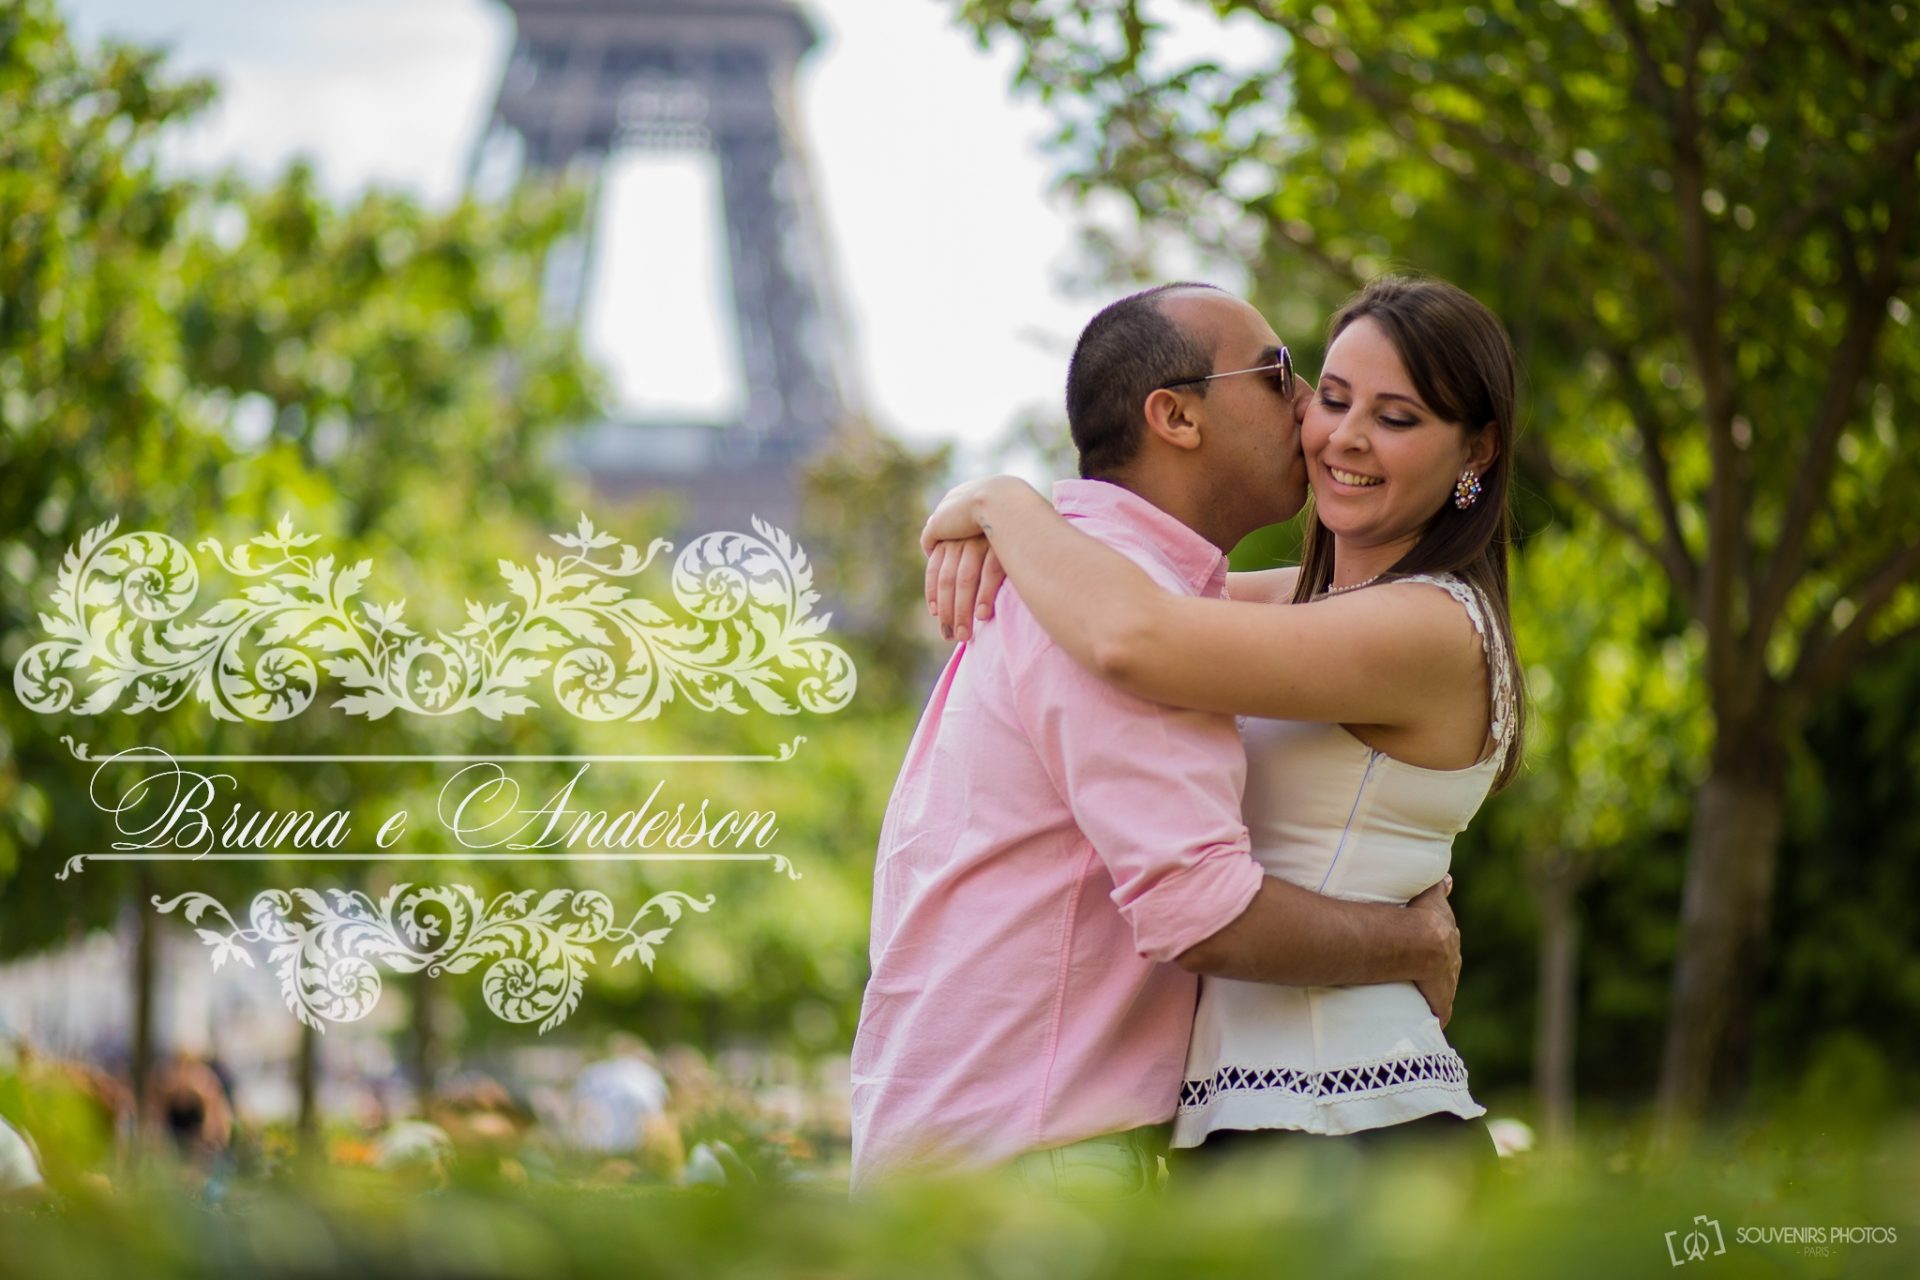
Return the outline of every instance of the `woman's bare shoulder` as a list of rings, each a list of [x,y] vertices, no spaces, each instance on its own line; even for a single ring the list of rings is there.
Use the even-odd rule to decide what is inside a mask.
[[[1425,635],[1444,641],[1466,666],[1477,670],[1485,666],[1487,645],[1485,630],[1491,623],[1485,616],[1485,602],[1478,592],[1462,579],[1450,574],[1436,574],[1396,579],[1379,584],[1395,596],[1405,618]]]

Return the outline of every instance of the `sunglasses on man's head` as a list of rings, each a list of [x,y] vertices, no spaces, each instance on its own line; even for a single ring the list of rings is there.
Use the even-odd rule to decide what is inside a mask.
[[[1294,395],[1294,374],[1290,354],[1284,345],[1268,348],[1262,363],[1248,368],[1186,378],[1163,384],[1161,389],[1167,389],[1249,373],[1264,373],[1269,375],[1280,394],[1289,399]]]

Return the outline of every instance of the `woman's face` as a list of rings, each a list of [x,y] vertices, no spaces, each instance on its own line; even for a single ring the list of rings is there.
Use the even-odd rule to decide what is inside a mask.
[[[1390,338],[1371,317],[1362,317],[1348,326],[1331,345],[1300,433],[1318,518],[1333,533],[1353,545],[1379,545],[1414,539],[1450,498],[1456,481],[1473,457],[1463,425],[1442,419],[1420,399]]]

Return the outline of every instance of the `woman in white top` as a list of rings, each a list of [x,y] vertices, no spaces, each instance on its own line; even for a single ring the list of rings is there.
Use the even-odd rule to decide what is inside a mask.
[[[1073,657],[1129,692],[1165,703],[1240,715],[1249,760],[1245,807],[1254,855],[1269,873],[1337,898],[1404,903],[1447,874],[1452,839],[1518,766],[1521,712],[1508,606],[1508,495],[1516,394],[1513,350],[1497,318],[1468,294],[1441,281],[1386,278],[1369,285],[1333,318],[1323,374],[1299,426],[1312,491],[1301,567],[1231,576],[1228,602],[1167,594],[1124,557],[1074,529],[1025,483],[1002,476],[956,488],[927,523],[930,599],[945,624],[979,615],[987,617],[1002,567],[1049,635]],[[1204,977],[1174,1133],[1175,1148],[1247,1146],[1248,1136],[1280,1132],[1340,1135],[1456,1126],[1485,1112],[1468,1091],[1464,1066],[1413,984],[1300,989]],[[992,555],[968,539],[985,533]]]

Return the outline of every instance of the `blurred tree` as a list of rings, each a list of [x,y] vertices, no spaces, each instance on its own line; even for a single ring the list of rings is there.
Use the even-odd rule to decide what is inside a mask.
[[[1778,952],[1760,1022],[1763,1076],[1774,1098],[1793,1091],[1814,1108],[1842,1103],[1863,1117],[1884,1117],[1920,1093],[1920,928],[1904,905],[1920,895],[1920,807],[1911,802],[1913,779],[1920,774],[1920,646],[1908,646],[1899,656],[1857,672],[1841,694],[1816,710],[1789,772],[1786,835],[1780,897],[1792,907],[1779,914]]]
[[[10,583],[0,634],[21,631],[33,621],[27,595],[39,573],[38,544],[92,515],[71,516],[79,486],[88,481],[108,489],[135,523],[209,478],[222,456],[215,440],[177,422],[179,377],[168,339],[166,301],[151,286],[193,189],[158,177],[141,160],[161,126],[202,106],[211,93],[205,83],[164,84],[154,74],[155,58],[111,47],[90,64],[76,57],[49,5],[10,5],[0,16],[0,344],[0,561]],[[52,745],[9,699],[0,775],[0,876],[14,873],[24,849],[40,844],[53,820],[81,799],[66,786],[32,777],[19,754]],[[152,940],[144,926],[136,944],[132,1080],[138,1093],[151,1047]],[[40,930],[62,916],[15,906],[0,933],[0,946],[10,950],[47,938]],[[150,473],[168,426],[174,426],[173,471],[145,487],[131,478],[142,462]],[[96,922],[115,909],[128,877],[113,877],[117,883],[89,885]],[[28,641],[11,635],[0,651],[10,669]]]
[[[466,203],[441,214],[378,192],[343,211],[320,198],[304,166],[267,186],[170,176],[155,163],[156,143],[211,98],[208,84],[171,82],[156,53],[110,45],[90,54],[74,49],[51,3],[32,0],[0,8],[0,576],[0,656],[9,672],[39,635],[37,615],[62,552],[111,515],[122,533],[153,529],[192,545],[211,533],[233,547],[294,511],[301,529],[326,533],[339,565],[400,547],[440,551],[433,573],[404,583],[440,598],[498,590],[497,556],[519,557],[570,505],[538,452],[548,433],[593,411],[597,383],[567,334],[541,324],[537,283],[544,251],[575,210],[566,193],[525,192],[497,208]],[[153,892],[258,888],[258,869],[195,863],[184,887],[169,864],[98,864],[62,885],[51,878],[66,854],[105,847],[110,834],[87,795],[87,775],[54,736],[64,728],[85,738],[97,757],[141,743],[199,752],[428,750],[458,731],[400,716],[376,725],[321,705],[294,722],[248,725],[234,737],[191,698],[172,711],[82,720],[32,714],[11,697],[0,712],[0,882],[13,877],[0,918],[0,955],[57,941],[77,929],[111,923],[131,895],[139,925],[131,1075],[139,1083],[152,1050]],[[235,799],[265,809],[377,808],[400,783],[322,770],[239,770]],[[555,723],[546,741],[567,741],[569,727]]]
[[[1708,0],[1495,0],[1446,8],[1386,0],[1216,0],[1211,9],[1235,31],[1239,70],[1179,58],[1137,0],[1095,10],[1063,0],[962,0],[957,9],[983,40],[1004,32],[1020,50],[1019,80],[1055,106],[1069,189],[1122,195],[1147,231],[1172,232],[1248,262],[1259,299],[1326,305],[1397,259],[1446,276],[1476,293],[1508,320],[1529,371],[1536,424],[1522,461],[1663,584],[1670,615],[1698,632],[1712,734],[1694,807],[1659,1096],[1669,1133],[1713,1098],[1738,1097],[1746,1072],[1783,829],[1788,759],[1813,714],[1849,677],[1910,643],[1920,619],[1920,458],[1898,447],[1897,422],[1920,394],[1920,346],[1906,335],[1920,278],[1920,18],[1908,4],[1829,7]]]
[[[913,698],[932,651],[923,600],[925,558],[919,550],[918,534],[949,470],[951,446],[916,449],[861,422],[849,422],[809,467],[805,479],[806,524],[812,553],[822,563],[836,567],[835,604],[849,633],[860,641],[862,705],[894,708]]]
[[[541,323],[538,288],[545,251],[579,218],[579,200],[564,189],[529,188],[499,207],[465,202],[445,212],[429,212],[407,198],[375,191],[342,210],[321,196],[303,162],[270,187],[256,190],[230,175],[211,183],[195,206],[181,242],[173,307],[187,384],[248,416],[269,440],[291,443],[303,468],[322,472],[343,501],[344,532],[357,541],[375,529],[406,541],[425,531],[416,486],[430,476],[477,507],[513,510],[528,527],[567,527],[574,519],[542,450],[555,428],[581,420],[591,409],[598,386],[579,356],[571,330]]]
[[[1009,468],[1037,468],[1042,475],[1055,479],[1078,477],[1078,457],[1065,416],[1060,410],[1034,408],[1023,412],[991,443],[986,452],[993,465]]]
[[[580,496],[543,456],[553,431],[593,415],[600,387],[567,334],[543,324],[537,291],[546,247],[577,211],[567,192],[520,191],[508,203],[433,211],[380,191],[343,206],[322,196],[304,165],[267,184],[174,175],[155,163],[156,144],[210,98],[207,85],[174,86],[157,55],[127,49],[75,50],[48,2],[0,8],[0,651],[8,673],[32,642],[61,553],[107,516],[193,544],[210,534],[235,547],[289,513],[341,565],[373,560],[366,596],[384,605],[405,597],[416,629],[458,625],[442,602],[507,600],[496,560],[529,563],[572,523]],[[0,716],[0,957],[52,945],[132,913],[157,961],[151,894],[205,890],[241,914],[254,891],[290,883],[379,891],[421,877],[418,865],[267,864],[97,864],[65,883],[52,880],[65,854],[104,847],[113,834],[86,796],[87,773],[55,736],[74,731],[100,756],[144,742],[190,753],[768,753],[798,735],[808,742],[790,764],[676,767],[671,790],[781,814],[781,848],[804,874],[797,882],[759,869],[527,862],[435,863],[432,873],[479,889],[594,887],[626,911],[660,888],[716,893],[717,916],[684,923],[652,972],[603,964],[560,1039],[589,1039],[611,1026],[715,1046],[739,1038],[832,1053],[849,1038],[863,977],[873,837],[918,704],[930,643],[917,632],[920,562],[914,540],[944,454],[915,452],[855,425],[820,468],[806,551],[861,675],[857,704],[837,717],[707,716],[674,705],[653,723],[586,723],[547,705],[504,720],[395,714],[376,721],[342,713],[329,686],[303,715],[275,724],[217,722],[193,699],[163,714],[40,717],[8,697]],[[446,768],[230,767],[237,781],[222,797],[262,810],[353,808],[360,836],[386,812],[411,810],[406,848],[435,855],[460,851],[431,820]],[[420,1085],[459,1050],[526,1037],[482,1011],[479,973],[431,982],[386,980],[386,999],[412,1002]],[[576,798],[584,807],[630,808],[647,769],[604,766],[587,777]],[[550,795],[574,767],[528,763],[513,770],[526,795]],[[612,530],[642,547],[660,531],[656,512],[634,508]],[[238,590],[202,553],[201,605]],[[312,1085],[327,1066],[308,1035],[290,1066]],[[135,980],[147,1010],[133,1038],[154,1049],[151,967]]]
[[[1706,729],[1698,684],[1698,644],[1692,634],[1672,635],[1648,650],[1648,636],[1657,630],[1665,607],[1661,583],[1596,540],[1556,527],[1534,536],[1519,567],[1514,591],[1516,644],[1524,656],[1533,715],[1527,744],[1532,763],[1523,785],[1488,810],[1487,820],[1496,839],[1518,853],[1539,928],[1533,1059],[1536,1101],[1544,1141],[1564,1148],[1572,1139],[1581,933],[1577,896],[1594,879],[1616,873],[1625,856],[1648,847],[1656,833],[1684,825],[1690,765],[1701,757]]]

